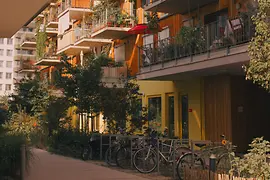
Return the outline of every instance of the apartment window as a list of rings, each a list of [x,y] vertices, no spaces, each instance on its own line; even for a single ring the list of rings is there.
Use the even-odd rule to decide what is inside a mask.
[[[125,61],[125,44],[122,44],[122,45],[115,47],[115,51],[114,56],[116,62],[121,62]]]
[[[8,49],[7,52],[7,56],[12,56],[13,50]]]
[[[0,91],[2,91],[2,84],[0,84]]]
[[[13,43],[13,39],[12,38],[8,38],[7,40],[7,44],[10,45],[14,44]]]
[[[0,38],[0,44],[4,44],[4,38]]]
[[[11,84],[6,84],[5,89],[7,91],[11,91]]]
[[[4,78],[3,77],[3,72],[0,72],[0,79]]]
[[[20,61],[16,61],[16,66],[20,66],[21,62]]]
[[[7,68],[11,68],[12,66],[12,61],[6,61],[6,66]]]
[[[6,79],[11,79],[12,77],[12,73],[6,73]]]
[[[149,123],[149,127],[157,129],[157,131],[161,132],[161,122],[162,124],[161,117],[161,97],[152,97],[154,98],[149,98],[148,101],[148,120],[150,121]]]
[[[4,49],[0,49],[0,56],[3,56],[4,54]]]
[[[1,60],[0,63],[0,67],[3,67],[3,62],[5,62]]]

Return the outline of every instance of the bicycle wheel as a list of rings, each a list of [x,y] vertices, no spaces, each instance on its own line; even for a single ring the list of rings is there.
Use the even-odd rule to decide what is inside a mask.
[[[133,164],[134,166],[139,172],[144,173],[149,173],[154,171],[157,166],[157,155],[155,151],[149,148],[142,148],[135,152],[133,159]]]
[[[112,146],[106,150],[105,155],[105,161],[108,165],[112,166],[116,166],[117,165],[116,162],[116,154],[119,148],[119,146]]]
[[[93,150],[91,146],[88,146],[83,148],[81,156],[82,160],[86,161],[89,160],[93,160]]]
[[[217,172],[220,173],[218,172],[225,173],[229,173],[229,172],[231,169],[231,161],[233,160],[233,156],[232,155],[228,153],[225,153],[223,154],[219,157],[218,158],[216,168]]]
[[[116,162],[117,166],[118,166],[124,169],[131,168],[132,164],[131,166],[131,157],[132,159],[131,150],[129,147],[123,147],[119,149],[118,150],[116,156]]]
[[[178,163],[177,166],[177,174],[180,180],[184,180],[185,176],[185,170],[188,169],[194,168],[199,169],[204,169],[204,164],[202,159],[197,157],[199,156],[195,154],[194,153],[194,157],[192,153],[186,153],[180,158]]]

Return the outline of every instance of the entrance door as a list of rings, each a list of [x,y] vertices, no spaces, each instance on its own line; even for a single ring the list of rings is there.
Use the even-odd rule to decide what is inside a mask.
[[[169,114],[169,137],[171,137],[171,138],[175,136],[174,131],[175,131],[174,122],[174,96],[170,96],[168,97],[169,105],[169,112],[168,110]]]
[[[183,95],[182,97],[181,95],[182,113],[182,139],[188,139],[189,137],[189,127],[188,123],[189,125],[188,116],[188,95]]]

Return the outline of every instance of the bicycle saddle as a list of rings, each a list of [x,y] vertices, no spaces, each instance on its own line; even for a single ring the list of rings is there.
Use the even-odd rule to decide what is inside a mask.
[[[200,148],[207,146],[206,145],[206,144],[199,143],[201,144],[199,144],[195,143],[195,147],[196,146]]]

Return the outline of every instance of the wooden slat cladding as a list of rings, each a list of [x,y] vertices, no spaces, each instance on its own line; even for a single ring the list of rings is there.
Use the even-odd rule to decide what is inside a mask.
[[[205,129],[206,139],[214,141],[221,141],[220,135],[225,134],[229,140],[232,140],[232,136],[231,115],[231,95],[230,76],[210,76],[204,78],[204,88],[205,110]]]
[[[248,93],[250,90],[250,88],[248,88],[248,84],[244,76],[234,76],[232,77],[231,78],[231,110],[232,128],[233,144],[237,145],[237,149],[240,153],[241,152],[245,151],[248,147],[248,145],[249,141],[247,127],[248,129],[248,112],[252,112],[249,110],[248,99]]]

